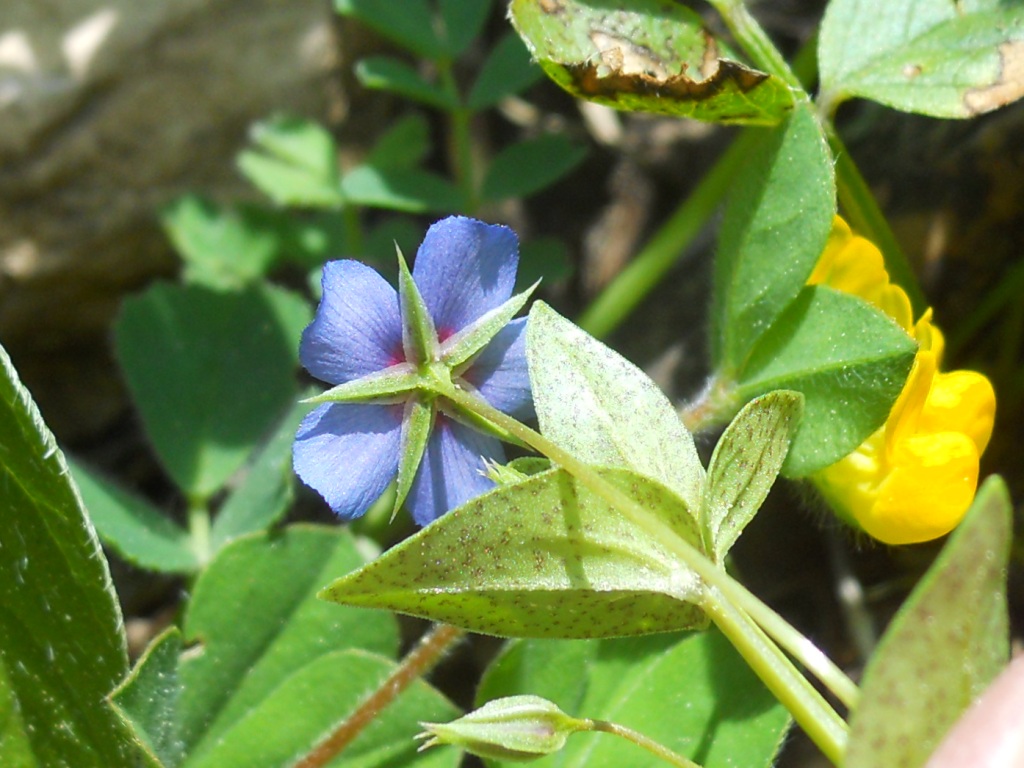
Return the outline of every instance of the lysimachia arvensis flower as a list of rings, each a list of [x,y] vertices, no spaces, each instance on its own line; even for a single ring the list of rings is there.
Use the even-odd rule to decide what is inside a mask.
[[[337,386],[312,400],[321,404],[305,418],[297,432],[292,461],[299,478],[320,493],[338,515],[348,520],[362,515],[397,476],[396,510],[405,501],[417,523],[424,526],[448,510],[495,486],[484,474],[484,460],[503,462],[505,453],[498,439],[485,425],[458,410],[442,396],[445,387],[457,386],[474,393],[508,414],[524,419],[533,413],[525,354],[525,319],[511,319],[525,303],[530,291],[512,297],[518,263],[518,239],[510,229],[460,217],[451,217],[431,225],[419,249],[411,275],[399,253],[399,289],[397,293],[374,269],[353,260],[330,261],[323,269],[323,298],[301,341],[300,360],[313,376]]]
[[[946,534],[959,523],[974,498],[979,474],[979,461],[991,435],[995,410],[995,393],[986,376],[967,370],[940,372],[944,344],[942,335],[931,321],[931,308],[914,324],[910,300],[902,288],[891,283],[880,251],[865,238],[854,235],[844,220],[837,218],[827,245],[808,283],[820,283],[864,298],[894,319],[918,342],[919,349],[904,388],[884,425],[848,456],[818,473],[812,479],[827,501],[842,516],[877,539],[894,545],[927,541]]]

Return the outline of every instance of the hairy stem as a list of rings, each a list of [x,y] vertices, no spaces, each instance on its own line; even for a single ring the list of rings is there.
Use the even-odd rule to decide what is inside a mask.
[[[409,686],[435,666],[451,647],[465,635],[465,631],[450,625],[438,624],[422,637],[416,647],[406,655],[388,678],[333,732],[307,755],[295,764],[293,768],[321,768],[329,763],[360,735],[364,729]]]
[[[619,724],[601,720],[586,720],[590,730],[615,735],[625,739],[650,752],[660,759],[679,768],[701,768],[698,764],[679,754],[639,732]]]

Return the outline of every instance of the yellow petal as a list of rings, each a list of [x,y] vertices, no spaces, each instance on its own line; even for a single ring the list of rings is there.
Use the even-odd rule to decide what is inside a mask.
[[[973,500],[978,478],[978,453],[973,441],[962,433],[947,432],[911,437],[899,446],[897,459],[879,488],[877,500],[868,513],[856,519],[861,527],[873,537],[890,544],[906,544],[927,541],[946,534],[958,524]]]
[[[880,429],[855,450],[839,461],[816,473],[813,477],[814,483],[824,498],[840,517],[854,527],[858,526],[857,520],[867,515],[877,499],[877,488],[884,476],[883,455],[884,430]]]
[[[894,284],[888,283],[878,290],[876,298],[872,303],[890,317],[894,319],[909,335],[914,336],[915,328],[913,321],[913,311],[909,297],[903,288]]]
[[[841,217],[835,216],[831,230],[825,247],[807,281],[808,286],[826,283],[837,255],[844,249],[846,244],[852,236],[850,228]]]
[[[912,334],[918,342],[920,349],[932,352],[936,358],[937,367],[941,367],[945,344],[944,336],[940,330],[934,323],[932,318],[933,312],[932,308],[928,308],[913,328]]]
[[[918,423],[918,430],[922,432],[934,432],[955,431],[967,435],[974,443],[979,454],[984,453],[993,429],[996,401],[994,390],[988,379],[980,373],[964,370],[958,370],[947,373],[939,373],[934,378]]]
[[[902,391],[891,411],[885,426],[886,434],[886,455],[890,463],[894,461],[893,455],[897,445],[919,432],[918,423],[928,397],[936,370],[936,361],[933,353],[925,351],[919,351],[915,358],[912,368]]]

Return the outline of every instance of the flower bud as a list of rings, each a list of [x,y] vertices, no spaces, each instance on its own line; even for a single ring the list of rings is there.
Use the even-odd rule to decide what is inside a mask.
[[[447,724],[420,723],[427,730],[416,738],[428,739],[421,745],[420,750],[440,744],[454,745],[483,758],[522,762],[540,758],[558,751],[563,747],[569,734],[589,729],[589,721],[570,717],[548,700],[533,695],[520,695],[493,700],[477,710]]]

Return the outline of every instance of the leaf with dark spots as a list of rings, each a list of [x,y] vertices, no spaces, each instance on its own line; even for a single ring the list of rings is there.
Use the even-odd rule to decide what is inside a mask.
[[[703,592],[698,578],[677,560],[663,536],[656,536],[621,514],[563,470],[553,468],[514,485],[503,486],[452,511],[367,566],[334,582],[320,596],[345,605],[384,608],[463,626],[474,631],[505,636],[572,638],[625,636],[704,626],[707,620],[698,605]],[[604,469],[599,474],[659,518],[690,545],[699,546],[697,526],[681,499],[661,484],[626,470]]]
[[[983,485],[966,517],[892,622],[865,671],[862,699],[852,720],[849,746],[844,764],[846,768],[916,768],[924,764],[945,733],[1006,664],[1009,657],[1008,608],[1006,598],[1007,567],[1012,533],[1012,509],[1005,483],[993,477]]]

